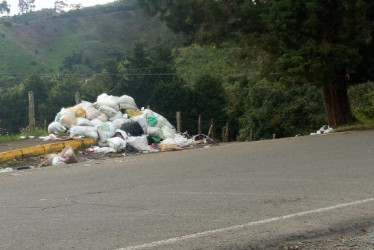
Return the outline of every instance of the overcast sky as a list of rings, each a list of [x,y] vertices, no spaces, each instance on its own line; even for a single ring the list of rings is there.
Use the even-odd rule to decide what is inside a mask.
[[[100,4],[105,4],[116,1],[114,0],[67,0],[65,1],[68,5],[73,4],[78,4],[80,3],[84,7],[92,6]],[[35,4],[36,6],[35,10],[39,10],[45,8],[53,8],[55,0],[35,0]],[[11,5],[11,11],[10,15],[18,14],[19,10],[18,9],[18,0],[6,0],[9,5]]]

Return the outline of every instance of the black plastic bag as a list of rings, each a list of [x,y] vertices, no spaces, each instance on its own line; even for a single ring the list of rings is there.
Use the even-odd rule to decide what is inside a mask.
[[[145,133],[144,132],[142,128],[138,122],[133,122],[129,123],[125,123],[121,126],[121,130],[125,131],[128,136],[140,136]]]

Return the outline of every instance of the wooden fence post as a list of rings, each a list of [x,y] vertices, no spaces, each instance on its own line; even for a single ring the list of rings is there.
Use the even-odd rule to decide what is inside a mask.
[[[226,122],[226,124],[222,129],[222,141],[224,142],[228,142],[229,140],[229,122]]]
[[[29,103],[29,127],[32,131],[35,127],[35,113],[34,96],[33,91],[29,91],[28,93]]]
[[[212,117],[211,122],[211,123],[209,131],[207,136],[212,139],[214,140],[214,120]]]
[[[177,128],[177,132],[181,132],[181,113],[182,112],[178,111],[177,110],[176,115]]]
[[[76,104],[82,103],[81,102],[80,93],[77,91],[75,94],[75,98]]]
[[[202,133],[201,128],[201,115],[199,115],[198,120],[198,134],[201,134]]]

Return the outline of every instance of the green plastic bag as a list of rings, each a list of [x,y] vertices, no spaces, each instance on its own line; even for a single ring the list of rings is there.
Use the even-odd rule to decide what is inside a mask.
[[[152,140],[156,142],[156,143],[161,141],[161,137],[159,136],[151,136]]]
[[[147,119],[148,125],[153,127],[156,126],[158,121],[156,117],[154,116],[148,116]]]

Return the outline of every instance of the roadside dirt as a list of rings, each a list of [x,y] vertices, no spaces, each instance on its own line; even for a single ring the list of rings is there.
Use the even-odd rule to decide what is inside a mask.
[[[355,228],[348,231],[337,233],[332,233],[331,235],[321,236],[315,238],[307,239],[302,239],[291,241],[283,242],[279,244],[275,247],[269,249],[274,250],[314,250],[318,249],[325,250],[331,250],[335,249],[340,250],[374,250],[374,226],[364,226]]]

